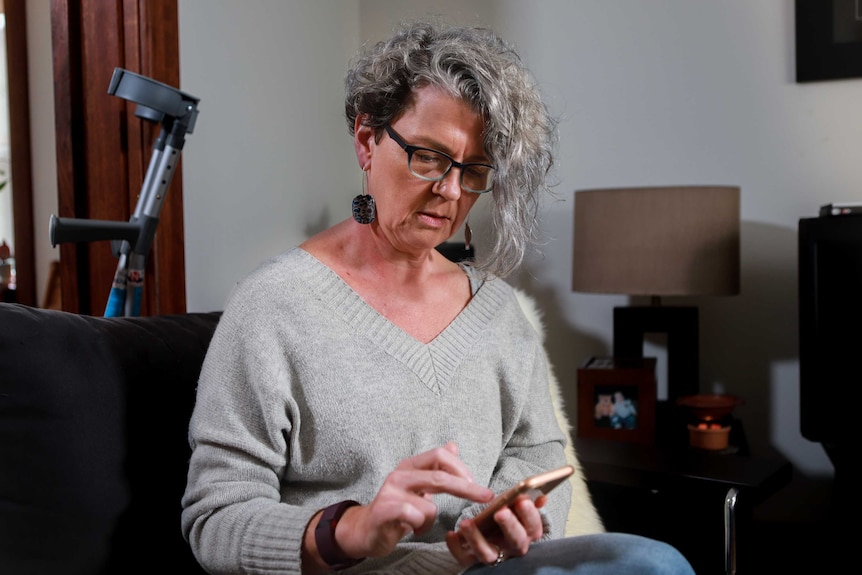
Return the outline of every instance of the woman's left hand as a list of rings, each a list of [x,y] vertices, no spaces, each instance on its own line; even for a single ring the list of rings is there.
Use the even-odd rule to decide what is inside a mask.
[[[494,514],[494,518],[500,528],[500,532],[487,536],[480,531],[472,519],[465,519],[460,523],[459,530],[449,532],[446,537],[448,549],[461,565],[468,566],[478,562],[491,565],[510,557],[523,556],[528,552],[531,544],[540,539],[544,533],[542,519],[538,509],[544,504],[545,498],[541,497],[534,503],[529,497],[521,497],[513,505],[501,509]]]

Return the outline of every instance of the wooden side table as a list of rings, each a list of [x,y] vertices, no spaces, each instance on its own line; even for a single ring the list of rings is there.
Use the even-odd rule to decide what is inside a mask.
[[[723,529],[708,532],[724,532],[724,573],[736,573],[737,538],[743,535],[743,558],[752,550],[745,545],[753,508],[788,484],[792,477],[792,465],[785,459],[723,454],[694,449],[669,449],[654,445],[647,445],[601,439],[577,437],[573,442],[588,484],[635,488],[645,493],[662,494],[696,513],[701,509],[709,509],[710,517],[717,519],[724,516]],[[695,558],[681,548],[693,563],[703,559],[705,566],[694,565],[697,573],[705,573],[719,563],[717,555]],[[693,530],[702,517],[681,517],[672,520],[691,522],[671,526],[681,533]],[[666,516],[657,518],[656,521],[668,520]]]

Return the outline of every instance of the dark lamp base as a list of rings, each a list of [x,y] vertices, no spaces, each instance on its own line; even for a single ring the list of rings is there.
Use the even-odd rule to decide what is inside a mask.
[[[613,354],[617,357],[642,357],[644,337],[647,333],[667,333],[668,386],[667,391],[669,401],[688,395],[693,395],[699,393],[699,362],[698,311],[696,307],[684,306],[633,306],[614,308]]]

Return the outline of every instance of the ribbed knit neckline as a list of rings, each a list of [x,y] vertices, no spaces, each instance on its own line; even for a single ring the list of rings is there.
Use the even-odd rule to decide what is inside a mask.
[[[364,337],[409,368],[432,392],[440,394],[449,387],[458,366],[493,319],[504,301],[506,285],[501,281],[485,281],[474,294],[470,302],[446,328],[433,340],[427,344],[417,340],[372,308],[335,272],[303,249],[297,248],[290,252],[306,260],[307,265],[299,267],[305,277],[304,285],[313,287],[319,300],[335,311],[359,336]],[[461,265],[471,279],[475,272],[468,266]]]

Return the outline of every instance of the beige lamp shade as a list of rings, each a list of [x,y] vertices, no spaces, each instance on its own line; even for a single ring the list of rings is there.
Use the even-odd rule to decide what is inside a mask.
[[[669,187],[615,188],[575,191],[573,268],[572,287],[576,292],[607,293],[653,296],[678,295],[731,295],[739,293],[740,227],[740,188],[727,186],[677,186]]]

